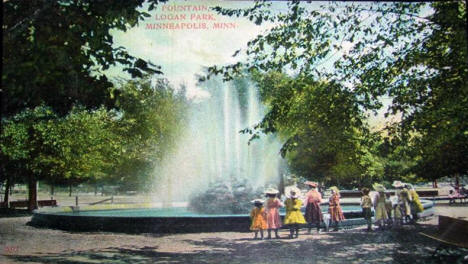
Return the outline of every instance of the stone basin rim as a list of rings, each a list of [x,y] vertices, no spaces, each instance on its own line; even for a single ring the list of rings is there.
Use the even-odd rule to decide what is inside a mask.
[[[194,213],[194,215],[156,215],[150,216],[140,215],[136,216],[124,215],[79,215],[78,212],[107,211],[131,210],[158,209],[164,209],[169,207],[155,207],[151,204],[125,204],[125,206],[124,206],[118,204],[104,207],[100,206],[86,206],[77,208],[74,206],[62,206],[37,209],[33,211],[33,215],[54,215],[67,217],[108,218],[118,218],[122,219],[127,218],[183,218],[191,219],[196,218],[224,218],[228,217],[235,218],[243,218],[250,215],[248,212],[240,214],[222,214]],[[434,206],[434,202],[427,200],[420,200],[425,210]],[[354,214],[362,212],[360,208],[359,210],[344,210],[344,213],[352,213]],[[357,206],[361,203],[351,202],[345,202],[340,205],[350,205]],[[175,206],[169,208],[189,208],[184,206]],[[326,203],[322,203],[322,205],[329,205]],[[302,212],[306,208],[301,208]],[[323,213],[327,213],[326,211],[322,211]],[[284,216],[284,212],[280,215]]]

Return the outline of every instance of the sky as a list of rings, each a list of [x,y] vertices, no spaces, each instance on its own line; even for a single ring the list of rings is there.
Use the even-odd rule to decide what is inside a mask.
[[[217,65],[225,65],[234,63],[243,58],[244,54],[236,57],[231,56],[239,49],[245,49],[249,40],[253,39],[259,34],[263,34],[275,24],[270,23],[264,23],[257,25],[244,18],[233,17],[218,15],[209,7],[220,6],[227,8],[245,8],[254,6],[254,1],[193,0],[189,1],[179,0],[172,0],[167,3],[157,5],[155,9],[149,12],[151,16],[144,21],[140,21],[139,25],[125,32],[119,31],[112,31],[115,46],[124,46],[130,54],[148,60],[153,63],[160,66],[164,74],[160,78],[167,78],[176,90],[181,85],[185,85],[188,99],[199,100],[211,96],[207,92],[197,86],[197,74],[203,74],[206,67]],[[383,98],[384,108],[375,116],[371,116],[371,123],[382,119],[387,107],[391,102],[391,98]],[[130,77],[122,72],[121,67],[113,67],[105,73],[111,77]],[[278,11],[286,10],[286,1],[272,2],[272,9]],[[343,53],[351,50],[354,43],[343,42]],[[321,66],[325,67],[332,67],[334,59],[332,58]],[[323,3],[319,2],[312,2],[309,8],[316,8]],[[148,28],[148,24],[156,27],[164,24],[166,28],[152,29]],[[192,27],[189,29],[166,29],[171,25],[175,27]],[[431,9],[425,9],[423,15],[430,13]],[[202,27],[205,23],[205,29],[194,29],[194,27]],[[216,25],[223,25],[225,28],[217,28]],[[147,5],[143,8],[147,11]],[[337,54],[337,59],[341,54]]]
[[[188,98],[194,98],[208,96],[204,91],[196,87],[196,74],[202,74],[204,67],[216,65],[223,65],[236,62],[238,58],[231,57],[236,51],[247,46],[247,42],[273,25],[265,24],[258,26],[244,18],[234,18],[217,14],[208,8],[216,6],[239,8],[253,5],[252,1],[213,1],[209,0],[189,1],[182,1],[178,0],[156,6],[156,10],[150,12],[151,16],[144,21],[140,22],[139,26],[131,29],[126,32],[116,31],[112,33],[115,45],[126,47],[130,54],[148,60],[157,65],[161,66],[164,73],[163,78],[167,78],[176,89],[181,84],[186,85]],[[168,24],[166,23],[199,25],[205,22],[206,29],[184,29],[147,29],[147,24]],[[117,67],[108,71],[108,76],[122,76],[121,69]],[[214,28],[216,23],[224,23],[228,28]],[[176,11],[180,9],[191,9],[191,11]],[[235,24],[235,28],[228,27]]]

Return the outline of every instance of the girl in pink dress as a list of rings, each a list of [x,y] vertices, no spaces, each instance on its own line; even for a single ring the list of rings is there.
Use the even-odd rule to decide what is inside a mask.
[[[283,206],[282,202],[277,198],[277,193],[278,195],[279,191],[273,188],[268,188],[265,192],[267,198],[266,205],[267,220],[268,230],[268,235],[267,239],[271,239],[271,230],[274,230],[276,239],[280,238],[278,234],[278,229],[282,226],[281,219],[279,213],[279,208]]]
[[[322,197],[320,193],[316,189],[318,184],[314,182],[307,181],[304,183],[310,187],[309,191],[306,195],[305,203],[306,207],[305,217],[308,224],[308,232],[310,235],[313,224],[317,229],[317,234],[320,230],[320,225],[323,220],[323,215],[321,211],[320,204],[322,201]]]
[[[329,203],[330,223],[330,227],[332,222],[336,223],[335,224],[334,231],[338,231],[338,227],[339,223],[343,220],[345,220],[340,204],[340,197],[338,187],[334,186],[330,188],[332,193],[331,197],[329,199]]]

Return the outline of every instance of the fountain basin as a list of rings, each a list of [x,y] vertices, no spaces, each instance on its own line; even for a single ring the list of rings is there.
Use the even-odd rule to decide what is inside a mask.
[[[203,232],[216,232],[229,231],[248,232],[250,225],[250,218],[248,214],[202,214],[191,212],[186,207],[160,208],[155,208],[150,205],[116,205],[107,207],[104,211],[102,206],[93,207],[91,206],[78,209],[70,207],[61,207],[35,210],[30,225],[38,227],[46,227],[74,231],[102,231],[132,233],[180,233]],[[346,218],[341,224],[342,227],[349,228],[353,226],[365,224],[359,204],[342,204],[343,211]],[[433,215],[433,202],[423,200],[425,211],[419,215],[425,217]],[[326,206],[323,206],[322,211],[327,212]],[[284,212],[281,212],[282,218],[284,217]]]

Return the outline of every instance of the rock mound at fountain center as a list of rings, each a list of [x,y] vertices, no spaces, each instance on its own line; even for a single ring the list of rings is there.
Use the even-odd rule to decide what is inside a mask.
[[[250,202],[256,198],[262,198],[262,189],[253,189],[244,178],[240,180],[236,180],[231,184],[225,182],[221,180],[216,181],[208,186],[208,188],[203,192],[192,195],[189,204],[189,209],[194,212],[210,214],[248,214],[253,206]]]

